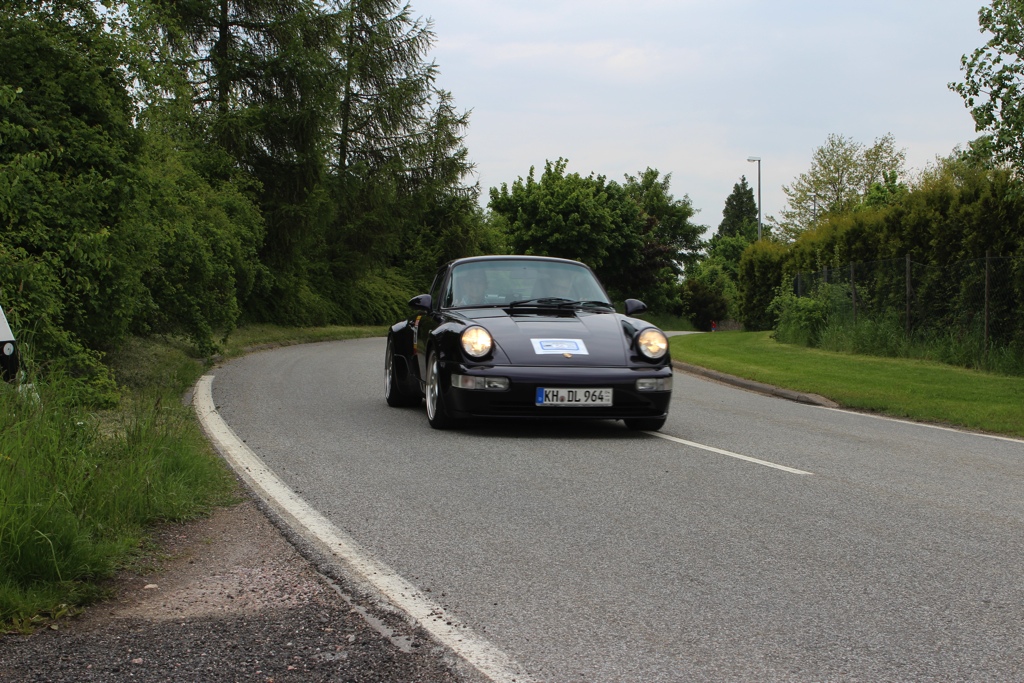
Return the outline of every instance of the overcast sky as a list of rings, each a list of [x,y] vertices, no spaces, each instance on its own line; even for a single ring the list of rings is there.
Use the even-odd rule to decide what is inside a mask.
[[[570,172],[599,173],[617,181],[651,167],[670,174],[673,195],[690,197],[700,223],[717,229],[725,199],[743,174],[757,192],[757,167],[746,158],[760,156],[764,216],[778,213],[786,205],[781,186],[809,168],[811,154],[833,132],[868,145],[889,132],[907,153],[909,167],[920,168],[976,137],[971,116],[947,83],[961,79],[960,58],[984,43],[976,19],[981,0],[862,0],[858,2],[783,0],[411,0],[414,16],[433,18],[436,42],[432,55],[440,68],[440,87],[451,91],[459,108],[472,110],[467,145],[485,195],[490,187],[513,182],[547,160],[567,157]]]

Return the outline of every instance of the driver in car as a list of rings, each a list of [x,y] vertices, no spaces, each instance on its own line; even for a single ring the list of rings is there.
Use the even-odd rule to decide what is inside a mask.
[[[474,268],[461,273],[461,277],[457,278],[455,283],[456,289],[453,305],[458,306],[478,305],[484,303],[487,283],[485,274],[482,270]]]
[[[546,273],[544,279],[540,297],[557,298],[561,298],[574,300],[576,298],[573,293],[573,274],[567,270],[562,268],[558,268]]]

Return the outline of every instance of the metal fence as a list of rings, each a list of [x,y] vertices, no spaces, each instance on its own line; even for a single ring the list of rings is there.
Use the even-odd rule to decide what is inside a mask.
[[[992,344],[1006,344],[1024,341],[1024,257],[997,257],[987,254],[984,258],[954,262],[942,267],[913,262],[910,258],[853,263],[812,272],[796,272],[793,285],[796,296],[814,295],[825,284],[844,286],[845,295],[831,298],[833,303],[839,301],[855,322],[858,317],[901,316],[907,335],[919,330],[942,330],[982,334],[986,350]]]

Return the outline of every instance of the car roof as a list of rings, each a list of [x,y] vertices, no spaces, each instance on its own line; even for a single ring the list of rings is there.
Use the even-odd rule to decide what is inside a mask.
[[[529,255],[484,255],[457,259],[449,262],[448,266],[452,267],[466,263],[477,262],[518,260],[539,262],[558,263],[562,263],[589,268],[587,265],[579,261],[554,257]]]

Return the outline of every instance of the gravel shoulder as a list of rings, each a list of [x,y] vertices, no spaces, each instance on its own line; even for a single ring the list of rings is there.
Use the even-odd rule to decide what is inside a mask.
[[[353,681],[446,683],[466,680],[447,653],[396,612],[320,574],[275,527],[251,499],[237,505],[216,510],[210,517],[185,524],[164,526],[155,533],[155,570],[143,572],[124,572],[112,582],[112,598],[89,608],[76,618],[62,620],[34,634],[0,636],[0,681]]]

